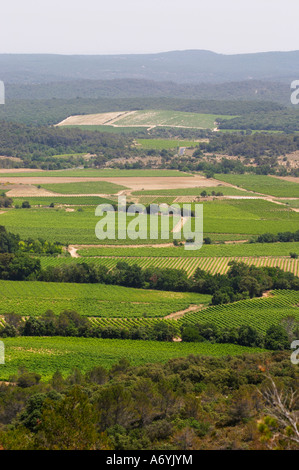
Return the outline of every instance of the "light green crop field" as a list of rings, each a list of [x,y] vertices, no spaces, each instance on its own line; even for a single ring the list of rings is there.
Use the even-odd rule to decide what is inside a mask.
[[[217,193],[221,192],[224,195],[241,196],[239,197],[246,196],[253,196],[252,193],[227,186],[220,185],[215,187],[206,187],[184,188],[173,189],[159,190],[150,190],[136,191],[132,193],[132,195],[141,196],[151,195],[162,196],[199,196],[205,190],[207,194],[211,195],[213,191]]]
[[[244,325],[249,325],[254,328],[263,333],[272,325],[278,325],[282,320],[288,316],[293,316],[299,321],[299,309],[298,305],[299,299],[299,292],[286,290],[284,291],[273,291],[273,297],[244,300],[230,304],[221,305],[210,307],[201,311],[187,314],[177,321],[180,324],[188,324],[205,323],[210,322],[215,324],[222,328],[238,327]]]
[[[141,135],[144,131],[144,127],[131,127],[127,128],[123,127],[115,127],[111,125],[65,125],[62,127],[67,128],[79,128],[83,130],[92,131],[98,131],[103,133],[124,134],[132,134],[141,133]]]
[[[110,204],[114,202],[109,199],[96,196],[73,196],[75,197],[69,196],[56,196],[54,195],[49,197],[33,197],[25,198],[27,197],[19,198],[13,198],[14,206],[18,205],[21,206],[24,201],[28,201],[31,206],[50,206],[51,203],[54,203],[54,205],[65,205],[80,206],[84,205],[89,206],[96,206],[100,204]]]
[[[129,288],[118,286],[96,284],[54,283],[22,281],[0,281],[0,315],[12,312],[24,316],[37,316],[45,313],[48,309],[52,310],[57,314],[64,310],[75,310],[80,314],[86,316],[121,318],[136,317],[162,317],[178,311],[187,309],[192,304],[198,305],[210,303],[211,296],[193,293],[165,292]]]
[[[263,200],[219,200],[221,201],[205,202],[203,207],[204,232],[212,234],[213,240],[213,234],[247,234],[256,235],[266,233],[276,233],[289,231],[293,232],[297,231],[299,227],[299,213],[289,211],[287,207]]]
[[[94,216],[96,207],[87,207],[75,209],[71,212],[64,208],[54,208],[54,209],[34,207],[30,209],[12,209],[0,213],[0,225],[4,225],[9,232],[18,233],[22,239],[35,238],[42,238],[51,241],[57,241],[63,244],[123,244],[146,244],[161,243],[161,232],[158,232],[158,238],[154,240],[149,239],[150,223],[150,215],[140,215],[140,226],[143,231],[142,238],[134,240],[128,238],[120,240],[114,238],[104,239],[99,239],[96,237],[95,230],[97,224],[103,218]],[[126,223],[119,223],[117,214],[116,213],[115,224],[115,232],[117,237],[119,228],[125,229],[126,225],[129,228],[134,221],[135,217],[127,217]],[[169,219],[164,216],[163,221],[170,224],[170,229],[169,238],[162,240],[165,243],[172,239],[173,235],[171,231],[174,224],[181,219],[173,218]],[[161,217],[159,217],[159,225],[161,225]],[[139,231],[138,226],[135,230]]]
[[[173,240],[172,228],[178,222],[171,217],[169,237],[162,239],[160,231],[157,239],[151,240],[149,234],[151,225],[150,216],[140,216],[141,224],[145,238],[129,239],[117,239],[118,229],[118,219],[116,215],[116,238],[100,240],[95,236],[95,228],[101,217],[95,217],[95,207],[86,207],[80,211],[76,210],[70,213],[63,208],[50,210],[49,208],[11,209],[0,213],[0,225],[4,225],[9,232],[19,233],[22,239],[35,238],[42,238],[51,241],[58,241],[64,244],[88,244],[92,245],[105,244],[124,244],[129,245],[166,243]],[[275,234],[288,231],[294,232],[298,229],[299,213],[289,211],[286,207],[262,200],[221,200],[203,202],[203,222],[204,236],[209,236],[214,240],[222,239],[233,240],[240,240],[247,239],[251,236],[270,232]],[[127,216],[127,225],[136,223],[137,218]],[[159,225],[162,221],[167,222],[166,217],[159,217]],[[194,217],[191,221],[192,230],[194,230]],[[183,227],[187,236],[187,228],[187,224]],[[119,226],[125,228],[124,223]]]
[[[276,257],[283,256],[288,256],[292,252],[299,253],[299,242],[290,242],[288,243],[272,243],[268,244],[254,243],[217,244],[207,245],[203,245],[198,251],[194,252],[185,250],[184,247],[165,247],[161,248],[149,247],[136,247],[138,248],[124,247],[119,248],[113,247],[109,248],[105,247],[97,247],[83,248],[78,250],[78,254],[83,257],[101,257],[105,256],[110,257],[139,257],[143,258],[166,257],[178,258],[185,257],[194,257],[198,258],[211,257],[240,257],[253,256],[257,257],[272,256]]]
[[[115,123],[116,125],[121,127],[156,126],[179,127],[196,128],[200,129],[203,128],[207,128],[211,129],[215,128],[215,122],[217,118],[228,119],[232,119],[234,116],[222,116],[210,114],[203,114],[164,110],[140,110],[124,117],[120,117]]]
[[[164,149],[175,149],[179,147],[194,148],[199,145],[199,142],[195,141],[180,140],[168,139],[137,139],[137,144],[141,146],[142,148],[147,149],[163,150]]]
[[[29,337],[5,338],[5,364],[0,366],[0,379],[5,380],[17,373],[21,366],[25,366],[30,371],[38,373],[42,376],[42,381],[48,381],[58,369],[65,376],[76,367],[85,372],[96,366],[110,367],[122,358],[126,358],[134,365],[140,365],[150,363],[164,363],[173,358],[186,357],[190,355],[212,356],[216,357],[241,355],[247,353],[251,354],[265,352],[261,349],[227,344],[193,343],[179,343],[107,339],[83,338],[69,338],[55,337],[49,338]]]
[[[278,197],[299,197],[299,184],[283,180],[270,176],[259,175],[249,174],[238,175],[230,174],[219,174],[215,175],[216,180],[217,179],[243,188],[250,191],[260,192],[259,193],[273,196]]]
[[[110,182],[102,181],[90,182],[66,183],[40,184],[41,187],[49,191],[53,191],[54,193],[67,194],[115,194],[122,190],[127,189],[125,186],[115,184]]]
[[[299,199],[290,200],[286,199],[287,200],[279,200],[279,202],[282,202],[292,208],[297,208],[295,209],[299,208]]]
[[[38,171],[27,172],[5,173],[0,173],[0,177],[35,177],[39,178],[48,177],[96,177],[102,178],[121,177],[188,177],[188,176],[192,177],[193,175],[177,170],[145,170],[134,169],[132,170],[110,169],[66,169],[68,170]],[[35,183],[38,184],[39,180]]]

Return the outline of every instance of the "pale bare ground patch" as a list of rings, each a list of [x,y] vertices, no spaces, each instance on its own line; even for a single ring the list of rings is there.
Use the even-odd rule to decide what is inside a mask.
[[[273,297],[273,292],[271,291],[265,291],[262,295],[262,297],[266,298]]]
[[[2,174],[7,173],[7,174],[12,173],[18,173],[35,172],[44,172],[44,170],[38,169],[31,169],[19,168],[17,169],[0,169],[0,173]],[[8,158],[8,157],[2,157],[4,158]]]
[[[0,160],[6,160],[18,162],[22,162],[22,160],[21,159],[17,157],[5,156],[0,156]],[[0,171],[2,172],[2,168]],[[13,171],[12,169],[11,171]]]
[[[83,115],[78,115],[70,116],[56,125],[56,126],[75,125],[101,125],[110,124],[121,117],[122,117],[131,113],[128,111],[118,112],[103,113]]]
[[[294,182],[295,183],[299,183],[299,177],[289,176],[284,177],[272,175],[268,175],[274,178],[276,178],[280,179],[284,181]]]
[[[188,221],[190,217],[181,217],[181,220],[177,223],[175,227],[173,228],[172,233],[177,233],[181,232],[181,230],[187,222]]]
[[[202,304],[198,305],[191,305],[186,309],[181,311],[175,312],[164,317],[162,318],[165,319],[171,319],[176,320],[182,317],[186,314],[190,312],[198,310],[203,308],[205,306]]]
[[[71,256],[71,257],[75,258],[79,258],[80,256],[77,252],[78,248],[76,248],[73,246],[69,246],[67,251],[68,251]]]
[[[30,185],[64,183],[95,182],[103,181],[118,184],[135,191],[140,190],[180,189],[201,187],[214,187],[220,184],[223,186],[233,186],[228,184],[224,185],[219,181],[211,178],[209,179],[199,175],[195,175],[193,176],[189,176],[151,177],[62,177],[49,177],[45,176],[41,177],[13,177],[6,176],[1,178],[0,182],[5,183],[28,185]]]
[[[23,185],[21,186],[17,186],[11,190],[6,193],[8,197],[54,197],[64,198],[75,197],[73,198],[80,197],[99,197],[103,198],[114,197],[116,196],[102,193],[89,193],[91,194],[84,193],[80,194],[76,193],[76,194],[55,193],[42,188],[38,189],[37,187],[28,185]]]
[[[81,257],[77,252],[78,250],[87,248],[123,248],[124,250],[128,248],[136,248],[146,247],[157,248],[174,247],[173,243],[165,243],[163,244],[137,244],[127,245],[129,244],[121,245],[116,245],[112,244],[108,245],[107,244],[87,245],[69,245],[68,247],[68,251],[71,255],[73,257],[77,257],[75,258]],[[94,256],[95,259],[98,256]]]
[[[8,197],[46,197],[57,196],[56,194],[45,189],[41,188],[37,188],[36,186],[30,185],[17,185],[14,187],[6,193]]]

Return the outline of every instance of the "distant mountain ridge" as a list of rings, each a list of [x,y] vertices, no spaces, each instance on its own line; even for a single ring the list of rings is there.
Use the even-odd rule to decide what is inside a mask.
[[[189,50],[185,51],[174,51],[156,54],[102,55],[93,56],[73,55],[23,54],[0,54],[0,79],[7,83],[26,84],[38,84],[54,82],[82,80],[142,79],[158,81],[165,81],[183,84],[209,83],[213,84],[227,82],[235,82],[252,80],[288,83],[299,78],[299,51],[281,52],[273,52],[227,55],[201,50]]]

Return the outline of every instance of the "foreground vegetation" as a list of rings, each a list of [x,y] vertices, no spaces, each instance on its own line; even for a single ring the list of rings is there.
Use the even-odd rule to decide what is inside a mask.
[[[289,404],[289,399],[298,386],[298,369],[289,363],[289,353],[263,354],[244,354],[246,348],[214,345],[166,344],[134,342],[110,340],[72,339],[17,338],[7,340],[7,353],[9,360],[5,366],[1,366],[1,375],[11,379],[15,385],[0,385],[0,444],[3,449],[98,450],[185,450],[216,449],[229,450],[296,449],[298,444],[297,428],[293,425],[298,408],[298,403]],[[276,398],[282,387],[285,404],[283,409],[279,408]],[[29,369],[19,367],[23,361]],[[223,352],[230,356],[219,357]],[[48,379],[48,385],[41,381]]]

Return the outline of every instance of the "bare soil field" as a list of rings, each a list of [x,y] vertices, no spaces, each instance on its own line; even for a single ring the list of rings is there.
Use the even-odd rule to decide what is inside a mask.
[[[28,185],[16,185],[5,194],[9,197],[47,197],[56,196],[58,195],[45,189],[41,188],[40,189],[35,186],[26,184]]]
[[[42,172],[45,170],[37,169],[28,169],[24,168],[12,169],[3,169],[1,168],[0,173],[1,171],[1,174],[7,173],[7,174],[12,173],[16,173],[33,172],[31,171],[38,172]],[[6,157],[0,157],[1,158],[8,158]],[[10,157],[9,157],[10,159],[12,158]]]
[[[275,178],[276,178],[286,181],[297,183],[299,183],[299,177],[288,176],[284,177],[276,176],[272,176]]]
[[[123,112],[114,112],[97,114],[83,115],[75,115],[69,117],[57,124],[57,126],[76,125],[111,125],[121,117],[127,116],[132,112],[125,111]]]
[[[122,185],[134,191],[145,189],[150,190],[171,189],[205,187],[214,187],[220,184],[228,186],[232,186],[211,178],[209,179],[199,175],[196,175],[192,177],[144,177],[140,178],[136,177],[113,177],[109,178],[97,177],[44,177],[40,179],[37,177],[2,177],[0,183],[11,183],[23,186],[23,190],[26,185],[28,190],[28,185],[31,185],[61,183],[71,183],[104,181]],[[42,196],[41,189],[36,188],[39,192],[34,195]],[[20,192],[16,195],[21,196],[21,189]],[[55,193],[51,193],[52,196]]]

